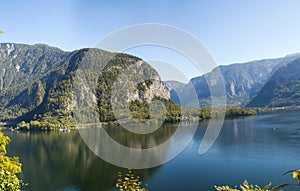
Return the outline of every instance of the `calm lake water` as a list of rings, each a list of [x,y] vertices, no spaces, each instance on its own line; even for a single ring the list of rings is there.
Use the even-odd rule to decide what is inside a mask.
[[[271,181],[275,185],[292,182],[297,183],[289,175],[281,176],[287,170],[300,168],[300,111],[287,111],[278,113],[267,114],[239,119],[225,120],[222,130],[213,147],[204,155],[198,155],[198,148],[206,128],[207,123],[201,122],[193,139],[183,152],[174,159],[163,165],[150,169],[133,171],[142,177],[144,183],[148,183],[150,191],[175,191],[192,190],[207,191],[214,190],[214,185],[239,185],[245,178],[251,183],[264,185]],[[18,155],[23,165],[22,179],[30,184],[23,189],[27,191],[103,191],[114,190],[117,172],[127,170],[107,163],[93,154],[85,144],[78,132],[64,133],[56,132],[46,133],[4,132],[11,137],[11,142],[8,147],[9,155]],[[125,145],[148,145],[148,141],[154,142],[158,145],[174,133],[176,126],[172,125],[165,125],[152,135],[140,137],[134,135],[125,136],[118,127],[108,130],[110,135]],[[285,190],[297,190],[300,188],[292,187]]]

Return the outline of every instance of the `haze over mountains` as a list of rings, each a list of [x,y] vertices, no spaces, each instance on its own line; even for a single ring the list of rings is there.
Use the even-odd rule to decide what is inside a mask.
[[[183,84],[179,82],[170,81],[166,81],[165,84],[171,91],[171,99],[186,106],[193,106],[197,100],[193,100],[189,97],[189,93],[194,86],[199,99],[200,107],[210,107],[211,97],[207,81],[211,81],[210,79],[214,77],[216,70],[219,70],[222,74],[224,78],[226,91],[227,102],[227,106],[250,107],[270,107],[293,106],[299,106],[299,98],[296,96],[300,93],[298,88],[300,76],[300,54],[292,54],[282,58],[258,60],[249,62],[222,66],[219,66],[209,73],[202,76],[196,77],[190,80],[188,84]],[[212,88],[216,82],[209,84]],[[179,97],[184,97],[184,99],[179,101]]]
[[[277,70],[263,87],[258,93],[247,105],[247,107],[273,107],[296,106],[300,106],[300,60],[299,58],[281,67]]]

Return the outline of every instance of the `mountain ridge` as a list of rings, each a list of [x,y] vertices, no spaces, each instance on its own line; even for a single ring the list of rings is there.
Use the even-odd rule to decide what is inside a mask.
[[[182,102],[184,106],[195,105],[194,102],[199,102],[201,107],[210,107],[211,97],[209,87],[214,85],[207,83],[207,79],[213,78],[215,70],[219,69],[223,76],[224,77],[227,101],[227,106],[238,107],[242,107],[246,106],[249,101],[256,95],[267,82],[271,77],[280,67],[289,63],[296,59],[300,58],[300,54],[296,54],[288,55],[284,57],[278,58],[266,59],[260,60],[256,60],[244,63],[236,63],[229,65],[220,65],[210,72],[201,76],[197,77],[191,79],[188,84],[183,85],[179,88],[172,85],[173,82],[165,82],[166,85],[172,93],[171,94],[171,99],[179,103],[178,97],[183,97],[185,98]],[[199,100],[192,100],[189,96],[189,91],[194,88],[195,89]]]
[[[279,68],[272,76],[270,79],[258,93],[247,105],[247,107],[275,107],[296,106],[300,106],[300,59],[297,59],[292,62]]]

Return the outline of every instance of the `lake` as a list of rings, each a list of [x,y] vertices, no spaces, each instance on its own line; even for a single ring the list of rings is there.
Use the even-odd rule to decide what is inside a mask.
[[[165,191],[170,190],[174,191],[193,190],[214,190],[214,185],[239,185],[245,178],[251,183],[263,186],[272,180],[273,185],[292,182],[296,184],[296,180],[292,179],[290,175],[281,175],[287,170],[300,168],[300,111],[284,111],[275,113],[228,120],[225,120],[221,132],[213,146],[203,155],[198,154],[199,145],[206,129],[207,122],[201,122],[193,138],[187,147],[174,159],[160,166],[143,170],[134,170],[134,172],[142,177],[143,182],[148,184],[149,191]],[[18,155],[23,165],[23,172],[21,176],[28,185],[22,190],[39,191],[106,191],[114,189],[118,171],[126,172],[127,170],[110,164],[93,154],[85,144],[78,132],[74,130],[70,133],[54,132],[49,133],[4,131],[11,139],[8,149],[10,155]],[[151,143],[160,144],[173,134],[176,129],[176,125],[166,124],[153,135],[139,137],[135,135],[125,136],[117,126],[108,130],[109,134],[124,145],[144,145],[145,147]],[[292,187],[285,190],[296,190],[300,188]]]

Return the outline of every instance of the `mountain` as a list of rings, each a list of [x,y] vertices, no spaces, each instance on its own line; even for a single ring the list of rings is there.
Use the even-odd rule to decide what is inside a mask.
[[[99,112],[99,116],[106,116],[106,118],[98,117],[103,121],[116,120],[111,112],[111,105],[110,96],[114,83],[123,71],[132,66],[137,66],[133,74],[145,74],[150,79],[137,79],[141,81],[136,88],[124,90],[121,95],[126,97],[126,102],[137,110],[149,103],[153,99],[159,99],[171,105],[176,104],[170,101],[170,93],[163,85],[157,72],[146,63],[139,58],[127,54],[115,53],[111,53],[103,50],[87,48],[78,50],[71,52],[66,52],[56,48],[41,44],[31,45],[8,43],[0,43],[0,120],[15,124],[21,121],[23,126],[27,128],[61,128],[74,126],[74,121],[72,111],[74,104],[74,79],[77,74],[86,72],[87,79],[98,79],[94,82],[88,81],[97,88],[95,94]],[[83,70],[82,63],[89,65],[90,69]],[[77,89],[81,94],[85,89]],[[147,116],[148,110],[143,112]],[[128,78],[126,82],[134,79]],[[96,72],[101,69],[102,73]]]
[[[217,86],[219,78],[216,78],[218,69],[223,76],[225,84],[227,103],[228,106],[245,106],[261,89],[270,78],[280,67],[292,62],[296,59],[300,58],[300,54],[293,54],[282,58],[272,59],[257,60],[251,62],[227,65],[223,66],[219,66],[210,72],[204,75],[191,79],[188,84],[183,85],[179,86],[173,86],[174,82],[165,82],[166,85],[172,93],[171,94],[171,99],[179,103],[178,97],[182,97],[181,103],[186,106],[191,106],[195,103],[199,101],[201,107],[209,107],[211,100],[211,95],[208,83],[212,87]],[[199,100],[196,100],[190,96],[192,91],[196,91]]]
[[[273,75],[270,79],[258,93],[247,105],[247,107],[272,107],[295,106],[300,106],[300,59],[297,59],[292,62],[279,68]]]
[[[51,88],[62,75],[65,71],[61,69],[65,68],[64,64],[64,60],[68,59],[69,54],[58,49],[44,45],[39,44],[31,46],[22,44],[4,43],[0,43],[0,72],[1,87],[0,90],[0,107],[2,111],[1,119],[12,119],[22,115],[33,109],[41,104]]]

